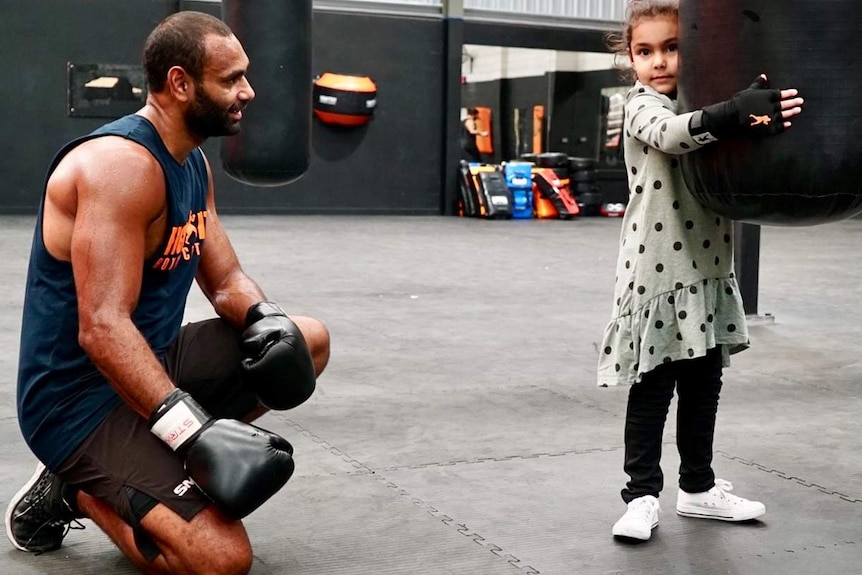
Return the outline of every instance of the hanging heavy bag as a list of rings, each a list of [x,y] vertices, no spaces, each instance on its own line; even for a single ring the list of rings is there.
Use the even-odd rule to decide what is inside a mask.
[[[257,95],[244,112],[240,134],[223,139],[221,150],[222,165],[227,174],[240,182],[255,186],[279,186],[291,183],[304,174],[309,164],[311,124],[312,0],[256,0],[250,3],[239,0],[222,0],[222,17],[242,44],[250,60],[249,80]]]

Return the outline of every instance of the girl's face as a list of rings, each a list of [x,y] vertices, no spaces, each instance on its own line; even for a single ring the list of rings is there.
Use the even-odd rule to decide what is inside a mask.
[[[678,18],[674,15],[663,15],[652,17],[645,17],[635,23],[632,30],[629,54],[632,65],[639,81],[660,93],[670,96],[675,95],[677,90],[678,58]]]

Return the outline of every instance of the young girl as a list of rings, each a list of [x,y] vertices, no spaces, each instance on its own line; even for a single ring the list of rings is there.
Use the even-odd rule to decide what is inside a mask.
[[[753,519],[765,513],[765,505],[729,494],[731,483],[715,478],[711,464],[716,413],[721,385],[722,368],[729,365],[729,355],[745,349],[749,344],[745,315],[733,269],[732,222],[703,208],[685,186],[678,157],[723,138],[776,134],[791,126],[788,119],[801,112],[802,101],[795,90],[770,90],[765,75],[731,99],[694,112],[677,115],[678,49],[678,0],[634,0],[629,4],[625,28],[619,38],[610,39],[614,51],[627,57],[637,78],[625,106],[624,143],[631,197],[623,220],[614,298],[613,319],[607,327],[600,352],[598,383],[602,386],[630,384],[625,427],[625,471],[631,479],[621,493],[628,509],[611,531],[615,536],[647,540],[658,523],[658,497],[664,485],[660,462],[663,428],[675,388],[678,395],[677,444],[681,460],[676,511],[681,516],[737,521]]]

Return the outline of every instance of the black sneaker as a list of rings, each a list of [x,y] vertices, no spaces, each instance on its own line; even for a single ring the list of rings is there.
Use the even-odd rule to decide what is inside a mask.
[[[15,548],[28,552],[41,553],[58,549],[70,527],[70,523],[75,523],[77,528],[84,528],[76,521],[78,517],[63,497],[63,485],[57,476],[51,472],[40,462],[33,475],[11,500],[8,505],[5,519],[7,536]]]

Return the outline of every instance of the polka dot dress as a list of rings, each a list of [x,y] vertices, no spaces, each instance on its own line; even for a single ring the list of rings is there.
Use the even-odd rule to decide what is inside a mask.
[[[692,113],[677,115],[677,102],[638,82],[628,94],[625,121],[625,153],[630,191],[629,201],[622,225],[614,294],[613,318],[606,329],[600,351],[597,383],[602,386],[631,384],[662,363],[702,357],[719,343],[723,346],[725,366],[729,365],[729,355],[748,347],[748,334],[741,297],[733,272],[732,222],[702,207],[685,187],[677,156],[701,148],[688,133],[688,124]]]

